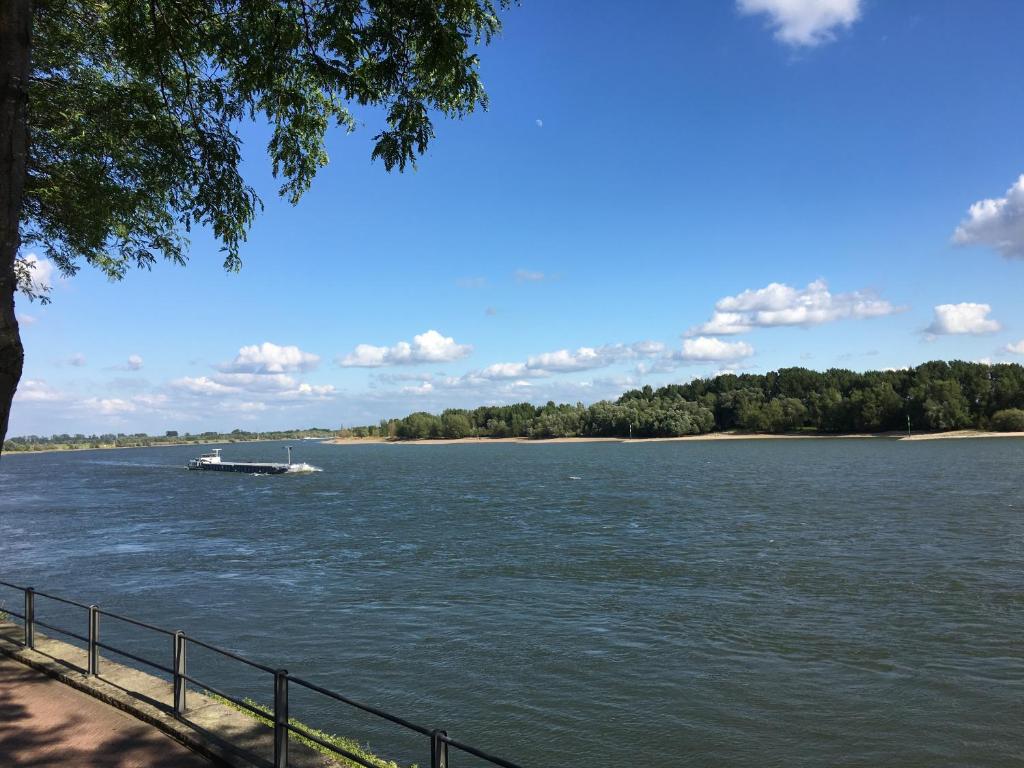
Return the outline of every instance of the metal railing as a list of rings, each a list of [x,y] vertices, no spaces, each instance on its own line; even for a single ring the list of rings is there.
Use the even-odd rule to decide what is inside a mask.
[[[430,768],[449,768],[449,747],[503,768],[522,768],[515,763],[493,755],[450,737],[444,729],[428,728],[345,696],[289,673],[284,669],[274,669],[190,636],[181,631],[172,631],[100,608],[34,589],[0,581],[0,585],[23,592],[23,614],[5,607],[2,612],[21,619],[24,631],[23,644],[30,649],[35,648],[35,627],[43,627],[86,643],[88,675],[100,675],[100,649],[112,652],[163,672],[171,678],[173,715],[181,719],[187,713],[186,692],[188,683],[219,696],[262,720],[269,720],[273,731],[273,768],[288,768],[288,734],[295,734],[365,768],[379,768],[374,762],[322,738],[305,726],[290,721],[288,698],[290,685],[296,685],[385,720],[429,739]],[[188,674],[186,659],[189,644],[193,644],[249,666],[273,676],[273,710],[268,712]],[[171,663],[170,667],[100,641],[100,616],[130,624],[171,638]],[[36,619],[36,600],[41,597],[87,611],[87,634],[83,635]]]

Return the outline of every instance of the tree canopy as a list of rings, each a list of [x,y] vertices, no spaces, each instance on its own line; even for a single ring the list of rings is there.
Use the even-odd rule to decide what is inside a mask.
[[[384,420],[380,427],[363,431],[400,438],[503,437],[674,437],[726,430],[774,433],[809,431],[825,433],[870,433],[911,429],[937,431],[974,428],[1024,432],[1024,367],[1019,365],[932,361],[910,369],[860,372],[835,368],[822,372],[796,367],[760,374],[725,374],[655,389],[649,386],[627,392],[614,401],[600,401],[589,406],[548,403],[542,407],[526,403],[503,406],[483,406],[472,410],[448,409],[439,416],[420,411],[401,419]]]
[[[273,129],[267,149],[281,195],[296,203],[328,160],[324,139],[331,126],[354,131],[358,107],[383,107],[386,123],[375,137],[372,155],[389,170],[414,164],[434,136],[432,114],[458,117],[486,104],[474,45],[488,42],[500,28],[495,6],[490,0],[376,0],[372,2],[323,2],[316,0],[45,0],[36,3],[29,108],[29,164],[22,219],[22,241],[39,247],[67,274],[84,261],[119,279],[130,265],[147,266],[160,256],[182,263],[187,255],[185,234],[195,225],[207,226],[222,244],[227,269],[240,267],[239,246],[261,205],[258,195],[240,174],[241,147],[238,131],[241,121],[265,119]]]
[[[21,373],[23,354],[13,307],[15,284],[31,294],[31,263],[23,259],[23,245],[49,257],[66,276],[88,263],[117,280],[132,267],[150,267],[159,257],[183,264],[188,257],[188,234],[194,226],[207,227],[222,246],[225,268],[236,271],[241,265],[240,247],[262,204],[259,195],[242,176],[240,126],[250,120],[267,120],[272,132],[266,149],[282,196],[295,204],[328,160],[324,137],[332,126],[352,132],[360,123],[359,110],[379,110],[382,117],[370,156],[389,170],[412,166],[432,141],[436,116],[461,117],[486,104],[477,50],[501,30],[498,12],[509,0],[33,0],[5,0],[0,9],[0,85],[3,89],[0,113],[0,202],[4,215],[0,236],[0,440],[5,434],[11,399]]]

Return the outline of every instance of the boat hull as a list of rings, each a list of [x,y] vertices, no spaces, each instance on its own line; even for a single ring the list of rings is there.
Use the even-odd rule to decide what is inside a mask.
[[[214,463],[200,463],[188,466],[188,470],[201,471],[230,472],[253,474],[280,474],[288,472],[288,465],[284,464],[224,462]]]

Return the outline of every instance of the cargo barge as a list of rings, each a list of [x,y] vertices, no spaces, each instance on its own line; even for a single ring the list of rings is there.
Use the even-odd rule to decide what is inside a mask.
[[[291,448],[288,447],[288,463],[231,462],[224,462],[221,457],[221,449],[214,449],[210,452],[202,454],[199,458],[190,460],[186,466],[188,470],[231,472],[254,474],[283,474],[293,470],[293,465],[291,461]]]

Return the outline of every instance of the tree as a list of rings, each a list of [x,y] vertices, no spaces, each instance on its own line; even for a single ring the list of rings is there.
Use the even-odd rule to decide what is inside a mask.
[[[993,414],[991,421],[991,428],[997,431],[1012,432],[1024,432],[1024,410],[1018,409],[1004,409]]]
[[[273,130],[267,149],[282,196],[296,203],[328,160],[323,139],[330,126],[356,129],[355,107],[382,107],[385,125],[375,137],[371,157],[390,171],[413,165],[434,136],[431,112],[458,118],[486,104],[475,49],[501,30],[497,13],[509,0],[375,0],[371,3],[318,0],[3,0],[0,4],[0,406],[0,445],[6,433],[11,402],[21,375],[24,354],[13,306],[16,287],[32,293],[31,264],[19,256],[22,245],[40,250],[67,276],[86,263],[119,280],[132,267],[150,267],[159,257],[185,264],[191,226],[206,226],[222,245],[225,269],[236,270],[241,266],[240,247],[262,203],[240,174],[239,122],[264,116]]]

